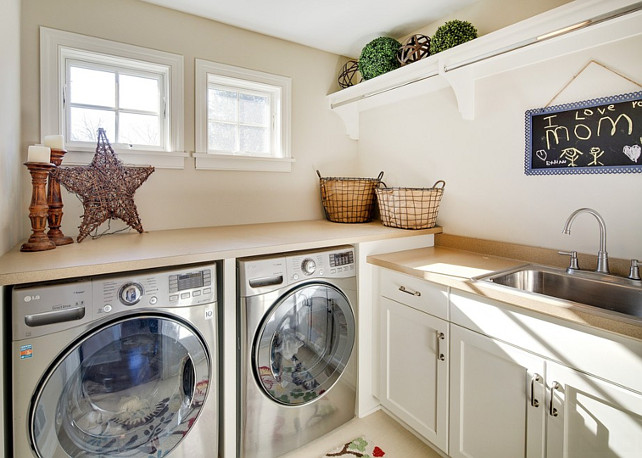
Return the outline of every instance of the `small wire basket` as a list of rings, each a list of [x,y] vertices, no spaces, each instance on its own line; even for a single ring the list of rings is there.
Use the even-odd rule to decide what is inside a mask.
[[[441,200],[445,186],[445,181],[439,180],[430,188],[414,188],[392,187],[379,186],[376,190],[377,199],[382,223],[386,226],[405,229],[427,229],[435,226]]]
[[[326,217],[329,221],[341,223],[361,223],[371,221],[375,204],[375,189],[380,185],[384,172],[380,172],[377,178],[322,177],[317,169],[317,174],[320,180],[321,199]]]

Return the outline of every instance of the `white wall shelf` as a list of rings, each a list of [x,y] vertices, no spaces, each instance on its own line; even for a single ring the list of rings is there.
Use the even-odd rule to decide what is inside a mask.
[[[567,4],[403,67],[326,96],[329,106],[344,122],[347,135],[354,140],[359,140],[359,122],[360,112],[451,87],[455,94],[459,110],[463,119],[471,120],[475,119],[475,87],[478,80],[510,70],[547,61],[604,44],[620,41],[642,34],[642,2],[627,0],[576,0]]]

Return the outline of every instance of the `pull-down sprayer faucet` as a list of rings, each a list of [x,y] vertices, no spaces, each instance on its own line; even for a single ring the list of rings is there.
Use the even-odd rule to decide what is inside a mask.
[[[609,274],[608,261],[608,255],[606,249],[606,227],[603,219],[596,210],[588,208],[580,208],[572,213],[567,220],[564,226],[563,233],[566,234],[570,234],[570,227],[575,217],[580,213],[586,212],[593,215],[598,221],[600,229],[600,245],[597,257],[597,266],[596,271],[602,273]]]

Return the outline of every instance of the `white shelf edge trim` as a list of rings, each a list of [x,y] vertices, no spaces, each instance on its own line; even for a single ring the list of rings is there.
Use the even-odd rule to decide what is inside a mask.
[[[513,69],[545,61],[602,44],[621,40],[642,34],[639,25],[642,18],[642,2],[627,0],[584,0],[569,3],[414,63],[326,96],[328,105],[343,121],[349,138],[359,140],[359,113],[363,111],[450,87],[454,91],[462,118],[468,120],[475,119],[475,85],[477,80]]]

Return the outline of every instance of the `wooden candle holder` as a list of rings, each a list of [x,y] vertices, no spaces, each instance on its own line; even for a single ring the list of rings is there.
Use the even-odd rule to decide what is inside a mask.
[[[56,166],[50,163],[32,162],[25,163],[32,177],[32,196],[29,211],[29,216],[31,223],[32,233],[27,242],[21,246],[20,251],[30,252],[54,249],[56,246],[45,233],[48,213],[48,208],[46,194],[46,184],[50,170]]]
[[[50,173],[47,190],[48,220],[49,230],[47,234],[50,240],[54,242],[56,246],[66,245],[73,243],[73,238],[64,235],[60,228],[63,215],[63,204],[61,194],[60,181]],[[56,166],[60,166],[64,155],[67,154],[65,150],[51,148],[51,162]]]

